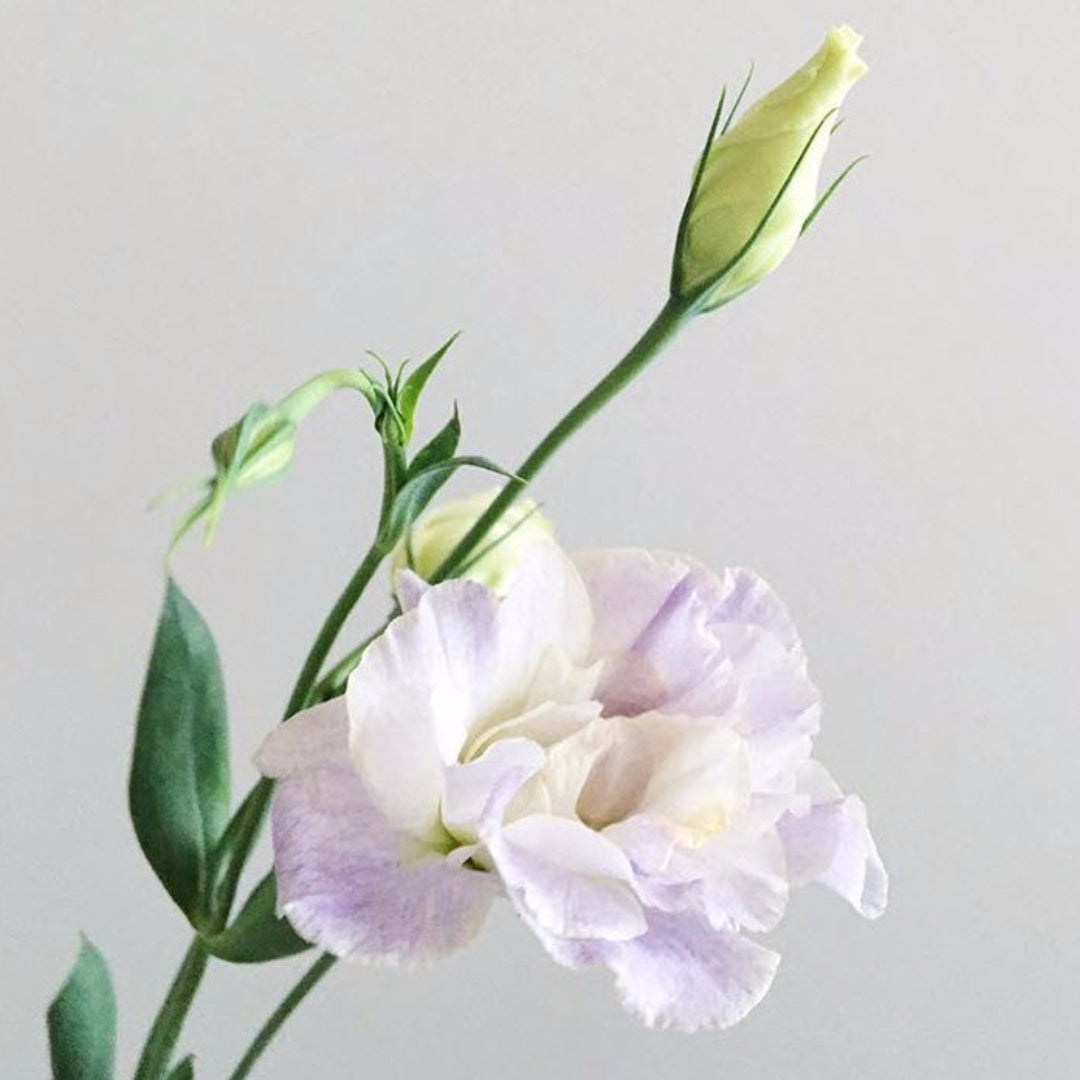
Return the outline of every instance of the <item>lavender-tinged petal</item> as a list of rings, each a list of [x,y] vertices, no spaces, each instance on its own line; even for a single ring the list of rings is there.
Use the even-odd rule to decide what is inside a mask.
[[[769,584],[754,572],[744,568],[731,568],[723,574],[723,594],[714,604],[710,617],[712,624],[735,624],[757,626],[779,640],[794,660],[801,665],[805,664],[805,652],[797,631],[786,607]]]
[[[594,608],[593,652],[595,656],[605,657],[630,652],[634,643],[654,619],[688,572],[688,565],[682,558],[666,553],[655,553],[642,549],[629,548],[580,551],[575,553],[574,560],[584,581]]]
[[[816,882],[831,888],[864,917],[875,918],[881,915],[887,905],[888,877],[869,829],[865,806],[857,796],[844,797],[821,765],[812,761],[800,772],[800,785],[808,797],[809,809],[786,814],[780,821],[779,830],[785,849],[789,877],[793,885]]]
[[[703,917],[695,913],[669,914],[650,910],[648,932],[633,940],[608,948],[606,961],[616,975],[616,988],[625,1007],[649,1026],[692,1032],[704,1029],[730,1027],[744,1018],[767,994],[779,962],[779,955],[738,934],[712,928]]]
[[[408,843],[388,823],[366,795],[362,783],[349,765],[332,764],[289,774],[279,782],[273,805],[272,819],[279,906],[300,935],[324,949],[344,958],[391,964],[409,964],[429,961],[466,944],[480,928],[499,885],[494,876],[453,865],[437,853],[407,853]]]
[[[429,583],[412,570],[406,567],[399,570],[393,574],[393,591],[402,612],[408,612],[415,608],[423,597],[432,587]]]
[[[327,765],[343,766],[348,764],[348,715],[344,696],[340,696],[301,712],[274,728],[265,739],[255,758],[256,767],[266,776],[273,778],[284,777],[296,772]]]
[[[484,838],[493,863],[515,904],[542,930],[559,938],[597,938],[611,941],[626,940],[643,932],[646,927],[644,914],[632,886],[633,872],[628,860],[616,845],[577,821],[540,814],[521,818],[504,828],[491,828]]]
[[[712,849],[703,853],[702,903],[704,912],[713,926],[764,932],[774,929],[784,914],[789,894],[784,848],[774,827],[754,837],[721,837]]]

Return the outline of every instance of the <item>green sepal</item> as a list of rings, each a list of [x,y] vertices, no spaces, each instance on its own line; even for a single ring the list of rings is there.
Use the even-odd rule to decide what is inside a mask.
[[[194,1055],[188,1055],[171,1070],[167,1075],[167,1080],[194,1080],[195,1075],[194,1068]]]
[[[452,458],[456,451],[460,440],[462,428],[458,411],[455,405],[453,416],[435,436],[416,453],[409,465],[406,477],[417,475],[433,465],[439,464]]]
[[[734,294],[717,302],[709,299],[718,292],[725,279],[732,273],[754,245],[767,226],[794,180],[806,157],[820,132],[837,114],[838,110],[834,108],[826,113],[814,128],[773,199],[748,239],[724,267],[705,283],[697,288],[693,294],[682,298],[688,309],[699,314],[713,311],[732,301],[739,294]]]
[[[115,996],[107,964],[99,950],[84,936],[76,961],[67,979],[47,1010],[47,1020],[53,1080],[113,1080],[115,1055],[117,1013]]]
[[[468,467],[484,470],[512,479],[514,475],[484,457],[468,455],[449,459],[430,466],[410,477],[397,493],[386,520],[381,541],[388,549],[397,542],[426,507],[433,497],[458,469]]]
[[[458,338],[459,333],[455,333],[427,359],[416,368],[403,382],[395,395],[396,403],[403,427],[403,444],[407,445],[412,438],[416,408],[423,390],[434,371]]]
[[[234,921],[221,933],[204,939],[207,947],[214,956],[233,963],[259,963],[295,955],[312,947],[310,943],[299,937],[286,919],[276,915],[277,894],[275,877],[272,872],[264,877],[244,904]]]
[[[139,709],[129,782],[129,809],[140,847],[167,891],[197,929],[210,926],[208,887],[210,858],[225,830],[229,816],[229,769],[227,715],[224,686],[216,645],[203,618],[170,577],[159,619]]]
[[[856,158],[844,168],[841,172],[828,186],[802,224],[799,235],[805,234],[821,211],[829,201],[841,185],[858,165],[870,157],[866,153]]]

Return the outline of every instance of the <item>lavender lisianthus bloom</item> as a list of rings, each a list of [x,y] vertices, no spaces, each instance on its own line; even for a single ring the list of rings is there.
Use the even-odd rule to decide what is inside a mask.
[[[781,602],[761,579],[742,569],[718,575],[684,557],[633,550],[597,551],[570,558],[551,542],[531,550],[504,599],[474,581],[450,581],[428,589],[408,581],[406,611],[370,646],[342,697],[298,715],[269,736],[258,757],[263,772],[280,780],[272,812],[280,906],[301,935],[341,957],[396,963],[429,960],[466,943],[479,928],[494,896],[505,894],[554,959],[569,966],[607,965],[626,1007],[648,1024],[690,1030],[733,1025],[763,998],[775,973],[779,956],[752,937],[777,925],[793,886],[819,880],[871,918],[885,907],[886,879],[858,798],[843,795],[811,754],[820,709],[799,639]]]

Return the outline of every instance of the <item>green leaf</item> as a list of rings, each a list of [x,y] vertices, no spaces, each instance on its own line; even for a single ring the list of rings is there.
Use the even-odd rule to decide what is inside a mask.
[[[417,367],[405,381],[397,396],[397,406],[404,424],[405,443],[410,440],[413,432],[415,411],[423,390],[434,371],[456,340],[459,334],[455,333],[430,357]]]
[[[194,1059],[193,1055],[188,1055],[170,1072],[168,1073],[167,1080],[194,1080],[195,1075],[194,1070]]]
[[[208,917],[207,890],[209,860],[227,825],[229,805],[229,779],[227,718],[223,680],[215,644],[204,620],[172,579],[168,580],[139,710],[129,784],[129,809],[141,848],[167,891],[196,928],[205,926]]]
[[[99,950],[84,936],[75,965],[63,986],[48,1008],[47,1017],[53,1080],[113,1080],[116,1032],[116,1002],[107,964]]]
[[[430,466],[412,476],[399,490],[388,515],[382,540],[389,547],[396,543],[425,508],[437,492],[459,468],[471,467],[493,472],[512,479],[512,474],[485,458],[469,455],[450,459]]]
[[[461,425],[458,411],[455,405],[454,413],[450,420],[428,443],[417,452],[409,466],[408,475],[413,476],[424,471],[428,468],[452,458],[457,449],[461,434]]]
[[[311,944],[298,936],[286,919],[276,915],[276,879],[271,871],[256,887],[231,925],[223,932],[206,940],[207,946],[216,957],[235,963],[258,963],[294,955],[311,948]]]

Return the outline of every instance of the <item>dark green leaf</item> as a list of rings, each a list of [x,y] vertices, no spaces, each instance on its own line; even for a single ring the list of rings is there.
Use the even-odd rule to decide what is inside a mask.
[[[409,466],[408,474],[413,477],[433,465],[441,463],[453,457],[459,443],[461,434],[461,426],[458,412],[455,406],[453,416],[441,430],[423,447],[418,451]]]
[[[49,1006],[47,1017],[53,1080],[109,1080],[113,1079],[116,1035],[116,1001],[107,965],[102,955],[84,936],[75,965],[60,991]]]
[[[410,477],[397,494],[387,519],[383,540],[389,546],[396,543],[431,500],[458,468],[471,467],[493,472],[506,477],[513,475],[484,457],[474,456],[461,456],[433,465]]]
[[[167,1080],[194,1080],[194,1057],[188,1054],[168,1075]]]
[[[210,631],[196,609],[170,578],[156,632],[139,711],[129,785],[129,806],[139,844],[162,884],[195,926],[203,925],[207,915],[206,898],[209,856],[223,835],[228,819],[229,785],[227,718],[223,681],[217,653]]]
[[[423,389],[438,365],[459,336],[456,332],[430,357],[417,367],[405,381],[397,397],[397,405],[405,426],[404,434],[406,443],[411,438],[416,408]]]
[[[236,963],[258,963],[293,955],[311,948],[310,944],[298,936],[286,919],[276,916],[276,880],[271,872],[259,884],[248,899],[232,924],[220,934],[206,940],[207,946],[216,957]]]

